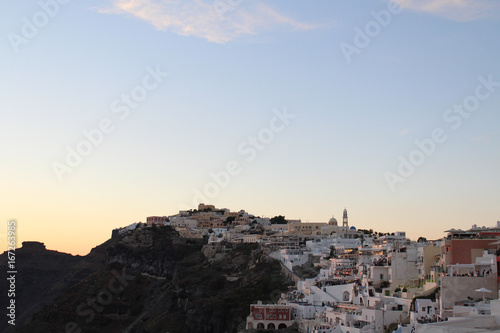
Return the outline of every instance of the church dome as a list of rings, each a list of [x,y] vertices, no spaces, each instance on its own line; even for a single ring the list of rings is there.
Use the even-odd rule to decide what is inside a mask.
[[[333,217],[329,220],[328,224],[331,225],[338,225],[338,224],[337,220]]]

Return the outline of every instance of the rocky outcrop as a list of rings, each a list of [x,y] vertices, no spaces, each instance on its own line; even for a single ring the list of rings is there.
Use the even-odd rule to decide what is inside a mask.
[[[266,256],[256,244],[240,244],[233,247],[223,260],[210,262],[202,251],[202,240],[181,239],[171,227],[143,228],[136,230],[122,237],[114,238],[105,248],[106,257],[105,265],[64,292],[50,305],[35,314],[32,320],[16,332],[61,332],[68,331],[77,333],[80,328],[82,332],[159,332],[182,333],[236,332],[245,327],[245,319],[249,312],[249,305],[259,300],[266,300],[286,289],[287,285],[278,262]]]
[[[47,250],[43,243],[31,241],[22,243],[23,246],[15,251],[16,273],[16,289],[15,293],[16,309],[16,327],[20,327],[31,318],[33,314],[52,302],[55,297],[77,283],[90,274],[105,267],[105,252],[103,248],[107,246],[108,242],[99,247],[93,249],[90,254],[84,257],[80,256],[75,256],[57,251]],[[7,294],[8,287],[6,278],[1,278],[0,283],[0,290],[2,295],[0,299],[0,307],[4,309],[7,307],[8,298],[3,296]],[[1,320],[0,325],[0,332],[10,333],[14,331],[14,327],[8,325],[6,320]],[[7,251],[0,256],[0,271],[7,272]]]

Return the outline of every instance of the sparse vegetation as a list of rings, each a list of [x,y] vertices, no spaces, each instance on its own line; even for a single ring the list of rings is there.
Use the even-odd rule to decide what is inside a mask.
[[[271,224],[287,224],[288,222],[285,218],[285,216],[279,215],[280,216],[276,216],[270,219]]]

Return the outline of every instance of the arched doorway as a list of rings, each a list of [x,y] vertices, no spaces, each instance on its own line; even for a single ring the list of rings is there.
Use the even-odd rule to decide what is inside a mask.
[[[279,323],[278,329],[286,329],[287,328],[286,324],[282,323],[280,325]]]
[[[264,329],[265,327],[263,323],[258,323],[257,325],[257,329]]]
[[[275,329],[275,325],[273,323],[269,323],[271,324],[268,324],[268,329]]]

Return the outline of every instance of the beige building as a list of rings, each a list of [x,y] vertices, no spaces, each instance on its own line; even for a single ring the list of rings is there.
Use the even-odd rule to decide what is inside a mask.
[[[188,218],[182,217],[175,217],[171,218],[171,226],[176,227],[195,228],[198,226],[198,221],[195,219]]]
[[[198,210],[201,211],[205,210],[206,209],[210,210],[211,211],[215,211],[216,209],[214,205],[205,205],[204,203],[200,203],[198,206]]]
[[[426,277],[431,274],[431,267],[437,264],[435,262],[439,262],[441,251],[441,247],[436,246],[432,243],[431,243],[424,247],[418,248],[418,253],[417,262],[418,272],[421,277]]]
[[[203,231],[194,229],[188,229],[180,227],[179,227],[175,230],[179,232],[179,236],[183,238],[203,238]]]
[[[333,217],[326,223],[322,222],[306,223],[302,223],[300,222],[291,224],[289,232],[292,233],[302,235],[309,235],[313,236],[317,235],[330,236],[328,235],[339,236],[343,235],[345,239],[346,238],[352,238],[356,233],[355,228],[351,229],[349,227],[347,214],[347,210],[344,210],[343,217],[342,225],[339,225],[337,219]]]
[[[327,236],[331,235],[335,236],[348,235],[352,235],[356,234],[356,231],[341,226],[319,222],[320,223],[299,223],[293,224],[289,226],[289,232],[294,234],[311,236],[320,235]]]
[[[327,225],[327,224],[323,222],[321,223],[298,223],[290,225],[290,232],[292,233],[304,235],[321,235],[321,229],[322,227]]]
[[[260,242],[261,235],[255,234],[251,234],[249,235],[243,235],[237,240],[235,241],[241,240],[241,242],[246,243],[255,243]]]

